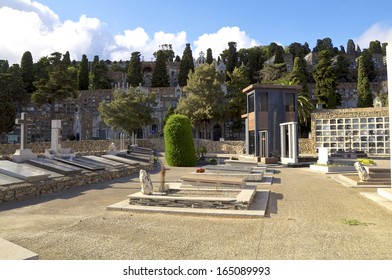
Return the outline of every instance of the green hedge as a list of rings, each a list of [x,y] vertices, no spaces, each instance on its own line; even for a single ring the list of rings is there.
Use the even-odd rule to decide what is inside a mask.
[[[183,115],[175,114],[169,117],[164,128],[164,132],[165,152],[166,163],[170,166],[190,167],[196,165],[196,156],[194,144],[192,134],[192,127],[189,118]]]

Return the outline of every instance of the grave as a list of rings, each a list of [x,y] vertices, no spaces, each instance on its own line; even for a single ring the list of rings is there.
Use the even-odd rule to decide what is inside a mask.
[[[27,165],[15,163],[10,161],[2,160],[0,162],[0,173],[26,181],[30,182],[44,180],[49,178],[50,174],[42,171],[37,170]]]
[[[101,157],[111,160],[116,161],[118,162],[127,164],[133,166],[137,166],[141,165],[142,166],[146,166],[150,164],[146,162],[142,162],[130,159],[123,157],[122,157],[115,155],[102,155]]]
[[[191,174],[182,176],[180,179],[182,182],[181,188],[187,188],[191,187],[196,188],[198,187],[219,189],[224,188],[241,189],[245,187],[246,183],[244,178],[236,177],[230,177],[222,175],[214,175],[216,176],[205,175],[202,173],[197,174]]]
[[[5,186],[14,184],[23,183],[24,181],[20,179],[3,174],[0,174],[0,186]]]
[[[45,149],[45,151],[44,156],[50,159],[54,159],[56,157],[63,157],[70,158],[75,157],[75,154],[68,148],[62,148],[61,145],[61,120],[52,120],[51,125],[51,149]]]
[[[127,164],[116,161],[101,157],[91,155],[89,156],[83,156],[83,158],[86,158],[94,160],[109,165],[113,167],[123,167]]]
[[[58,161],[45,158],[39,158],[35,159],[32,159],[27,161],[27,163],[34,166],[39,167],[58,173],[65,175],[69,175],[80,174],[83,170],[84,169],[70,165],[65,164]]]
[[[339,157],[337,158],[330,157],[329,154],[328,148],[327,148],[322,147],[318,148],[318,159],[316,164],[312,164],[308,166],[312,170],[321,172],[326,173],[336,173],[355,172],[354,161],[351,159],[343,159]]]
[[[75,157],[68,157],[70,158],[62,157],[57,157],[54,159],[60,162],[75,166],[92,171],[97,171],[106,169],[105,168],[105,167],[85,161],[83,159]]]
[[[34,159],[37,158],[37,154],[36,156],[30,149],[27,149],[27,135],[28,125],[32,124],[33,123],[31,120],[27,119],[27,114],[23,112],[22,114],[21,112],[21,118],[15,120],[15,124],[21,126],[21,148],[16,150],[12,157],[12,161],[15,162],[20,163],[30,159]]]
[[[260,191],[256,190],[256,186],[245,186],[241,188],[229,188],[221,189],[206,187],[186,187],[185,189],[183,184],[175,183],[167,183],[163,191],[158,187],[152,186],[153,191],[144,192],[144,186],[153,184],[145,180],[150,180],[148,175],[140,176],[141,187],[141,191],[128,196],[128,199],[107,207],[108,210],[133,211],[143,211],[165,213],[175,213],[201,215],[210,215],[244,217],[264,217],[268,203],[269,191]],[[145,173],[141,169],[140,174]],[[166,173],[161,171],[161,175]]]

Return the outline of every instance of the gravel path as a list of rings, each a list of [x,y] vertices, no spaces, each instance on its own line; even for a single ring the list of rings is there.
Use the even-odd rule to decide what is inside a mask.
[[[128,194],[139,191],[138,177],[134,176],[57,193],[21,202],[12,202],[0,205],[0,237],[15,243],[36,253],[43,259],[99,259],[114,260],[137,259],[272,259],[282,260],[337,259],[392,259],[392,212],[379,206],[358,193],[363,190],[347,188],[334,181],[326,175],[313,172],[306,168],[278,168],[272,185],[262,185],[261,189],[270,189],[271,193],[267,217],[259,219],[227,218],[216,217],[106,211],[106,206],[125,200]],[[176,181],[182,175],[195,170],[195,168],[172,168],[166,172],[166,181]],[[151,177],[154,182],[159,182],[159,174],[157,170]],[[357,220],[361,225],[347,225],[346,220]]]

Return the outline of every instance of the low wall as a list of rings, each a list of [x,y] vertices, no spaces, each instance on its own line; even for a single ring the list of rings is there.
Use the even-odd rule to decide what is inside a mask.
[[[77,155],[100,155],[105,153],[109,148],[109,146],[113,141],[118,149],[120,146],[120,140],[84,140],[82,141],[63,141],[60,145],[64,148],[70,148]],[[244,150],[244,141],[215,141],[200,139],[195,139],[195,148],[203,146],[207,148],[207,152],[212,153],[242,154]],[[163,138],[158,138],[156,139],[143,139],[137,140],[137,144],[141,147],[150,148],[159,152],[164,152],[164,143]],[[17,149],[20,149],[20,144],[0,144],[0,159],[10,159]],[[32,152],[38,155],[43,154],[46,149],[50,149],[50,142],[38,142],[34,143],[28,143],[27,148],[32,150]],[[124,143],[127,147],[130,143],[127,139]]]
[[[3,186],[0,186],[0,204],[6,202],[17,200],[24,200],[30,198],[65,190],[85,186],[90,184],[97,183],[131,175],[138,174],[141,168],[130,166],[121,168],[109,170],[103,170],[95,172],[88,172],[76,175],[53,178],[37,182],[27,183],[27,182]],[[152,165],[148,166],[142,168],[149,171],[153,169],[153,163]]]

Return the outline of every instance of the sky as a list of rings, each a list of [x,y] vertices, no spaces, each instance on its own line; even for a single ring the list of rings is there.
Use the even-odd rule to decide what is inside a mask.
[[[392,0],[330,0],[321,2],[302,0],[247,0],[231,1],[206,0],[194,1],[172,0],[38,0],[0,0],[0,59],[7,59],[10,64],[19,63],[24,52],[30,50],[35,61],[56,51],[63,53],[69,51],[72,59],[79,61],[84,53],[91,62],[96,54],[100,59],[116,61],[129,60],[132,52],[139,51],[143,60],[150,61],[162,44],[171,44],[176,55],[182,56],[186,44],[190,43],[194,59],[198,57],[200,52],[211,48],[213,56],[217,58],[223,50],[228,48],[228,42],[237,42],[237,49],[270,44],[274,42],[283,46],[287,46],[294,42],[303,43],[307,42],[311,49],[315,47],[318,39],[331,38],[335,47],[346,46],[350,38],[363,49],[368,47],[370,41],[392,42]]]

